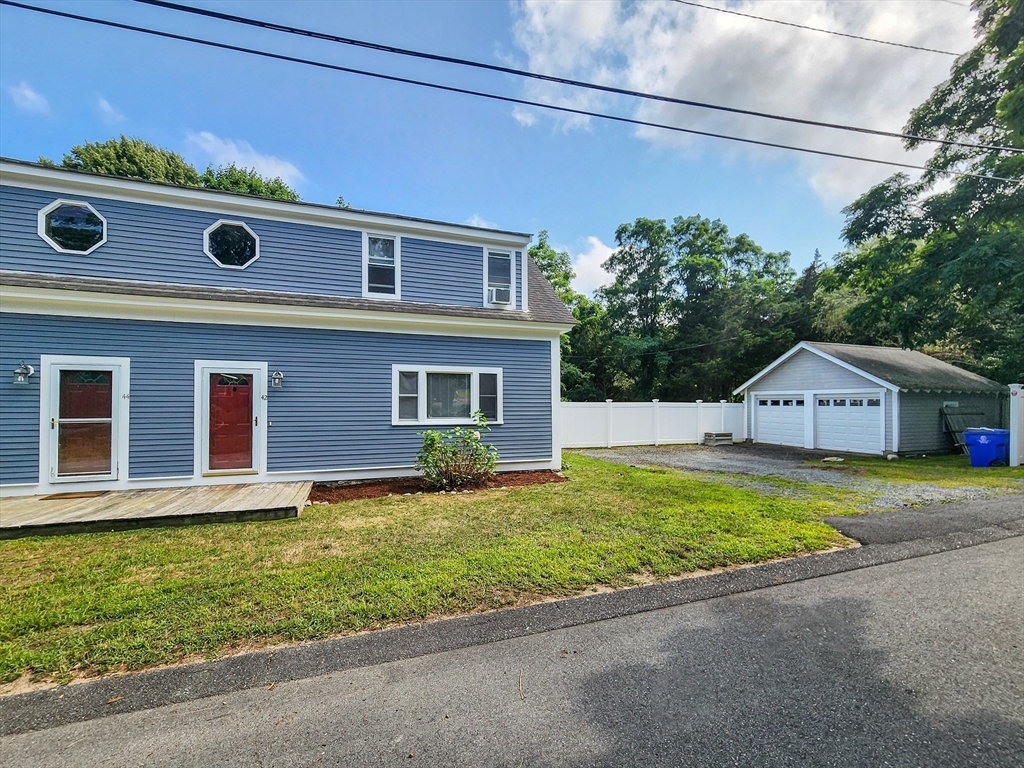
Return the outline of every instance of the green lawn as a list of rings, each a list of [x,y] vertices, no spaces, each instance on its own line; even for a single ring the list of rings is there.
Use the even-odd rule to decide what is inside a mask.
[[[824,463],[818,460],[810,460],[805,464],[841,472],[850,472],[860,476],[896,482],[924,482],[942,486],[957,487],[967,486],[1001,488],[1024,491],[1024,469],[1003,467],[974,468],[970,466],[969,458],[964,454],[923,457],[906,457],[891,461],[881,457],[845,457],[842,463]]]
[[[0,682],[10,682],[28,673],[34,679],[64,681],[77,677],[214,656],[242,648],[327,637],[429,618],[520,604],[544,597],[572,595],[598,585],[619,586],[708,568],[769,560],[844,544],[844,538],[818,518],[844,509],[836,495],[813,501],[779,498],[664,469],[627,467],[569,454],[566,473],[573,482],[469,494],[396,497],[311,507],[294,520],[0,541]]]

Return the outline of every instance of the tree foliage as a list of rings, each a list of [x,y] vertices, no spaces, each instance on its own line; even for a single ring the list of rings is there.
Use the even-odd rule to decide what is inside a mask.
[[[841,317],[855,340],[921,349],[1001,381],[1018,380],[1024,375],[1024,182],[1024,156],[991,147],[1024,148],[1024,3],[1019,0],[977,0],[979,43],[956,61],[950,75],[910,117],[906,133],[986,146],[974,148],[941,144],[935,151],[920,182],[899,173],[874,187],[846,208],[847,222],[843,233],[852,250],[838,258],[833,290],[840,291],[848,307]],[[959,170],[982,176],[956,176],[945,186],[938,184]],[[909,149],[923,143],[917,139],[906,142]],[[822,302],[837,305],[823,295]]]
[[[187,186],[200,186],[200,180],[197,170],[177,153],[161,148],[137,138],[122,136],[103,142],[87,142],[74,146],[63,157],[61,165],[66,168],[122,177],[143,179]],[[40,157],[40,162],[53,165],[52,161]]]
[[[230,191],[245,194],[298,202],[300,195],[280,178],[266,179],[253,169],[240,168],[233,163],[217,167],[210,166],[201,174],[180,155],[140,139],[122,135],[104,142],[87,142],[72,147],[62,158],[61,167],[127,178],[134,178],[180,185]],[[54,165],[53,161],[40,157],[40,163]]]

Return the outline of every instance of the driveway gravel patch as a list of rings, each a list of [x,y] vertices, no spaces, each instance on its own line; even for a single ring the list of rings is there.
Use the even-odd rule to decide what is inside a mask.
[[[589,449],[581,452],[599,459],[636,466],[661,466],[690,472],[712,474],[717,482],[738,487],[750,488],[762,493],[791,498],[806,498],[813,494],[813,489],[772,483],[771,478],[797,483],[831,487],[869,496],[870,500],[859,506],[866,511],[878,511],[947,502],[968,501],[1007,493],[1007,489],[972,486],[952,487],[920,482],[912,483],[895,482],[863,477],[841,471],[806,466],[802,463],[808,458],[829,455],[785,449],[773,450],[770,455],[762,449],[745,447],[661,446],[638,446],[607,449]]]

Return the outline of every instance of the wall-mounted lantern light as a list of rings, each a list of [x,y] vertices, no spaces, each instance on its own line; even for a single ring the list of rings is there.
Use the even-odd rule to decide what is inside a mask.
[[[275,370],[271,376],[271,386],[274,388],[279,388],[283,387],[284,375],[280,370]]]
[[[14,377],[13,382],[16,384],[27,384],[29,379],[34,373],[34,368],[30,365],[28,365],[22,361],[17,368],[14,369]]]

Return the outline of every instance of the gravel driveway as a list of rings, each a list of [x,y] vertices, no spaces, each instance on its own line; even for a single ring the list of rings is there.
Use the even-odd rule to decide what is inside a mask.
[[[803,464],[808,458],[820,458],[830,454],[774,447],[742,446],[709,448],[702,446],[640,446],[580,451],[587,455],[624,464],[662,466],[698,473],[714,473],[717,481],[742,487],[751,487],[763,492],[797,498],[808,497],[811,492],[805,489],[772,483],[762,478],[775,478],[802,483],[835,487],[869,495],[873,498],[861,507],[866,510],[888,510],[918,505],[975,499],[1005,493],[1005,489],[971,486],[947,487],[926,483],[902,483],[862,477],[835,469],[810,467]]]

